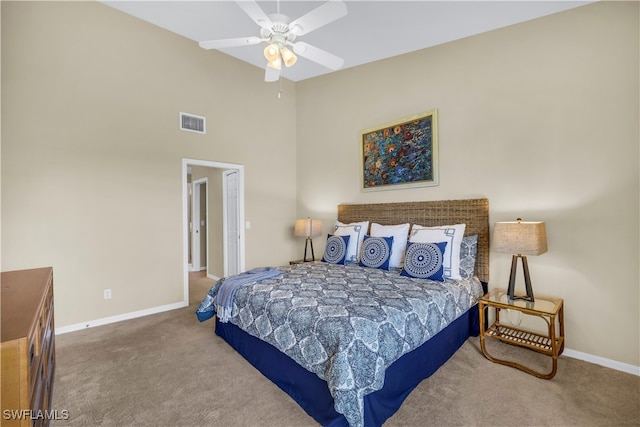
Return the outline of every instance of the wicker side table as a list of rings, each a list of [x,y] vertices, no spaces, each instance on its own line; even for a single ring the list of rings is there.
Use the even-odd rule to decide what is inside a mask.
[[[519,300],[509,300],[506,289],[494,289],[482,297],[479,302],[480,328],[480,342],[483,355],[488,359],[493,362],[516,368],[540,378],[547,379],[553,378],[557,371],[557,360],[564,350],[564,307],[563,300],[559,298],[536,296],[534,302]],[[531,349],[552,358],[552,367],[550,372],[542,373],[516,362],[493,357],[487,351],[485,343],[486,338],[494,338],[510,344]],[[509,309],[542,318],[548,324],[548,331],[546,335],[500,323],[500,313],[501,309]],[[495,322],[487,328],[485,327],[486,311],[492,306],[495,310]]]

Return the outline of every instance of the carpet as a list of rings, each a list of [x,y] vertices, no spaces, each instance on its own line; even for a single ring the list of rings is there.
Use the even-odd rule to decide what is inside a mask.
[[[262,375],[214,333],[214,320],[198,323],[194,311],[211,285],[211,280],[204,278],[191,281],[190,307],[56,336],[56,368],[53,403],[53,410],[68,411],[69,419],[52,421],[52,426],[290,426],[301,427],[318,425],[287,395]],[[470,338],[434,375],[423,381],[408,397],[398,412],[385,423],[385,427],[414,426],[640,426],[640,377],[563,356],[559,358],[558,374],[552,380],[542,380],[515,369],[490,362],[482,356],[478,338]],[[532,366],[549,369],[549,359],[528,350],[489,340],[489,351],[497,356],[506,354]]]

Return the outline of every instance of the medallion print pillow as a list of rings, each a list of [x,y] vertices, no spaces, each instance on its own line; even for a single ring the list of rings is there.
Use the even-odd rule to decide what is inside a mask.
[[[393,244],[393,237],[379,237],[365,236],[363,242],[360,264],[361,266],[389,270]]]
[[[408,242],[403,268],[400,275],[411,277],[441,281],[444,281],[444,254],[447,246],[447,242],[430,243],[416,243]]]
[[[345,264],[347,257],[348,241],[349,243],[350,236],[346,236],[328,235],[326,244],[322,260],[324,262],[335,264]]]

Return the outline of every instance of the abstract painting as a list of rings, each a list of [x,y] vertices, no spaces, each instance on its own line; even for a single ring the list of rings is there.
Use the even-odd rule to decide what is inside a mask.
[[[438,147],[437,124],[437,109],[428,112],[409,117],[374,128],[361,131],[362,177],[362,187],[364,191],[373,190],[396,189],[420,186],[438,186]]]

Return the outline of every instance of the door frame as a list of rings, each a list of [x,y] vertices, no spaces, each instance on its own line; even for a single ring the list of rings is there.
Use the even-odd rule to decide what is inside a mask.
[[[239,238],[238,250],[240,269],[241,272],[245,270],[245,236],[243,224],[245,223],[244,196],[244,166],[236,164],[194,159],[182,158],[182,206],[183,210],[182,214],[183,226],[183,280],[184,286],[183,295],[184,301],[188,306],[189,300],[189,199],[189,187],[187,179],[189,166],[200,166],[221,169],[234,169],[238,171],[238,204],[237,208],[240,226],[238,231],[240,235]],[[224,250],[226,250],[226,242],[223,242]],[[222,203],[226,203],[225,199]]]

